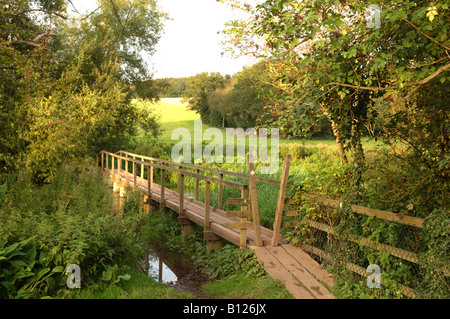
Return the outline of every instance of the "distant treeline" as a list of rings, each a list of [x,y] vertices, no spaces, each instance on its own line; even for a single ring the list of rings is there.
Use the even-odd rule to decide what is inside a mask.
[[[203,122],[216,127],[239,127],[246,128],[253,127],[280,128],[280,134],[284,137],[310,137],[318,134],[322,135],[331,133],[330,123],[323,113],[308,107],[301,107],[298,103],[296,95],[284,88],[282,75],[283,69],[281,64],[273,60],[264,60],[233,75],[224,75],[215,72],[209,73],[200,73],[190,77],[155,79],[153,83],[157,89],[159,97],[180,97],[188,101],[191,109],[199,113]]]

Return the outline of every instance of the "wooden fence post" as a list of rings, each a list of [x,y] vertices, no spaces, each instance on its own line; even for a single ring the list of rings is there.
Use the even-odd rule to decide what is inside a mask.
[[[128,183],[129,174],[128,159],[128,154],[124,154],[126,155],[125,158],[126,156],[125,163],[126,179],[126,183]]]
[[[121,172],[122,162],[122,158],[118,158],[118,170],[119,182],[122,182],[121,177]]]
[[[211,182],[207,181],[205,183],[205,203],[204,230],[205,231],[209,232],[210,230],[210,220],[209,222],[210,216],[210,183]]]
[[[258,202],[257,193],[257,189],[255,171],[255,167],[251,153],[248,157],[249,175],[249,190],[250,194],[251,206],[253,217],[254,228],[255,234],[255,241],[257,246],[263,246],[263,243],[261,235],[260,222]]]
[[[152,168],[151,166],[147,166],[147,185],[148,195],[147,202],[150,206],[152,203],[152,190],[151,192],[152,184]]]
[[[179,215],[183,215],[184,213],[184,176],[180,171],[178,181],[179,200]]]
[[[154,173],[153,166],[148,167],[150,168],[150,180],[151,182],[149,183],[153,183],[153,177]],[[152,159],[151,161],[152,165],[154,162]]]
[[[165,170],[163,169],[161,169],[161,193],[160,195],[162,208],[166,207],[165,206],[164,194],[165,184]]]
[[[273,235],[271,243],[272,246],[278,246],[278,242],[280,234],[280,230],[281,226],[285,199],[288,181],[289,171],[291,159],[291,155],[287,154],[285,158],[280,184],[279,197],[278,195],[277,208],[275,218],[273,226]]]
[[[240,231],[240,247],[241,249],[245,249],[247,246],[247,228],[242,228]],[[247,188],[243,188],[241,191],[241,199],[246,200],[248,197],[248,190]],[[243,211],[243,212],[248,210],[248,204],[242,204],[241,207],[241,211]],[[240,219],[242,224],[246,224],[248,218],[244,217]]]
[[[197,200],[198,202],[199,198],[199,180],[200,179],[196,178],[196,185],[195,196],[195,200]],[[199,174],[200,172],[200,170],[198,169],[196,169],[196,173]]]
[[[219,188],[218,201],[218,209],[222,210],[223,204],[223,184],[219,184]],[[224,176],[221,172],[220,177],[221,180],[222,178],[223,180]]]
[[[137,187],[137,177],[136,164],[137,166],[136,162],[133,162],[133,181],[134,187]]]

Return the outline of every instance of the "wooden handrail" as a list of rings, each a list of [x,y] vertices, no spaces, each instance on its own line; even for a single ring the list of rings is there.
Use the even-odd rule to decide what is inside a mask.
[[[248,155],[248,175],[223,170],[200,166],[173,162],[132,153],[121,151],[114,153],[106,151],[100,151],[102,161],[101,166],[103,167],[104,158],[106,155],[106,169],[111,170],[112,173],[122,176],[122,160],[125,160],[125,175],[128,182],[129,178],[128,163],[132,163],[132,178],[134,186],[138,186],[137,181],[138,173],[143,181],[147,183],[148,194],[151,196],[151,189],[153,181],[153,168],[161,169],[160,199],[158,200],[165,207],[165,172],[168,171],[178,174],[178,192],[179,201],[178,212],[181,218],[185,215],[184,206],[184,177],[191,177],[196,179],[196,192],[195,197],[198,201],[199,184],[199,180],[205,181],[205,188],[204,235],[211,240],[210,226],[210,183],[219,184],[218,205],[220,211],[223,206],[223,192],[224,186],[232,187],[241,190],[241,211],[236,216],[242,219],[240,223],[229,223],[227,226],[232,229],[236,228],[240,229],[240,244],[241,248],[247,247],[247,229],[250,228],[254,229],[255,239],[256,246],[263,246],[258,205],[257,190],[257,181],[263,182],[280,186],[280,194],[283,204],[286,190],[288,170],[284,169],[282,177],[283,184],[278,181],[266,178],[256,176],[255,171],[255,166],[252,160],[251,154]],[[242,183],[224,179],[224,176],[232,176],[247,179],[249,185]],[[202,171],[219,174],[219,178],[199,173]],[[110,155],[112,164],[110,169],[108,164]],[[147,166],[147,178],[144,177],[145,167]],[[247,221],[247,217],[252,218],[251,222]],[[195,170],[195,172],[185,170],[187,169]],[[139,171],[137,165],[141,165]]]
[[[213,177],[201,174],[194,173],[189,171],[153,163],[139,160],[119,155],[106,151],[101,151],[105,154],[113,157],[114,158],[125,160],[133,163],[136,164],[146,165],[145,166],[157,168],[191,177],[218,184],[219,185],[223,185],[239,189],[247,188],[247,185],[242,183],[227,180]],[[178,163],[174,163],[175,165],[179,165]],[[202,166],[197,168],[202,169]],[[107,159],[108,162],[108,156]]]
[[[380,210],[356,205],[350,205],[352,211],[359,214],[370,216],[375,216],[378,218],[411,226],[414,226],[418,228],[423,228],[423,219],[411,216],[404,215],[385,211]],[[321,197],[316,195],[304,194],[306,196],[327,205],[334,207],[342,207],[342,202],[338,200],[334,200]]]
[[[127,154],[132,156],[136,156],[141,158],[151,160],[170,165],[179,166],[195,170],[198,169],[218,174],[221,174],[229,176],[247,179],[250,177],[245,174],[218,169],[201,166],[183,163],[178,163],[166,160],[145,156],[124,151],[119,151],[119,153]],[[280,185],[280,181],[272,179],[256,176],[256,181],[274,185]]]

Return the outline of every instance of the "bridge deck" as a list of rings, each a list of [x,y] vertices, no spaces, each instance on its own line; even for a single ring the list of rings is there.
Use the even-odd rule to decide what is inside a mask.
[[[247,247],[253,250],[258,259],[271,277],[281,281],[294,298],[299,299],[334,299],[328,288],[333,286],[333,278],[313,259],[300,248],[289,244],[285,244],[283,238],[279,235],[278,246],[272,245],[273,231],[261,226],[262,247],[255,244],[255,233],[253,229],[247,229]],[[241,222],[240,218],[234,217],[228,217],[225,211],[210,206],[210,231],[222,238],[240,247],[240,229],[229,229],[228,224]],[[140,188],[142,192],[156,202],[161,203],[161,184],[151,183],[151,195],[148,191],[148,181],[132,174],[126,174],[126,170],[121,170],[119,178],[116,170],[107,169],[110,176],[116,180],[120,178],[121,184],[134,185],[134,178],[136,178],[136,187]],[[196,200],[188,196],[184,196],[183,206],[184,210],[184,217],[203,227],[205,215],[205,203]],[[164,192],[164,206],[178,213],[180,196],[177,192],[165,187]]]
[[[220,237],[238,246],[240,245],[240,229],[230,229],[227,225],[231,223],[239,223],[240,219],[236,217],[227,217],[226,212],[217,208],[210,206],[210,221],[211,231]],[[204,222],[205,204],[188,196],[184,196],[184,206],[183,204],[185,217],[198,225],[203,226]],[[177,213],[179,210],[179,194],[165,186],[164,193],[164,205]],[[161,203],[161,185],[152,183],[151,188],[151,198],[156,202]],[[263,244],[269,244],[273,235],[273,231],[267,228],[261,227],[261,235],[263,240]],[[137,176],[137,186],[142,190],[144,194],[148,196],[147,181]],[[123,169],[120,175],[121,183],[126,183],[133,184],[133,175],[127,175]],[[253,229],[247,229],[247,244],[251,245],[255,243],[255,233]],[[110,171],[110,176],[118,179],[118,175]]]

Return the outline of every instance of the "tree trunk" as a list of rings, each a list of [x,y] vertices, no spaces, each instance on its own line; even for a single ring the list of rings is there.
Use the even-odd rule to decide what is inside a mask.
[[[334,134],[336,138],[336,142],[338,150],[340,157],[341,164],[345,164],[348,162],[347,159],[342,141],[341,136],[336,124],[332,119],[331,121],[331,126],[333,133]]]

